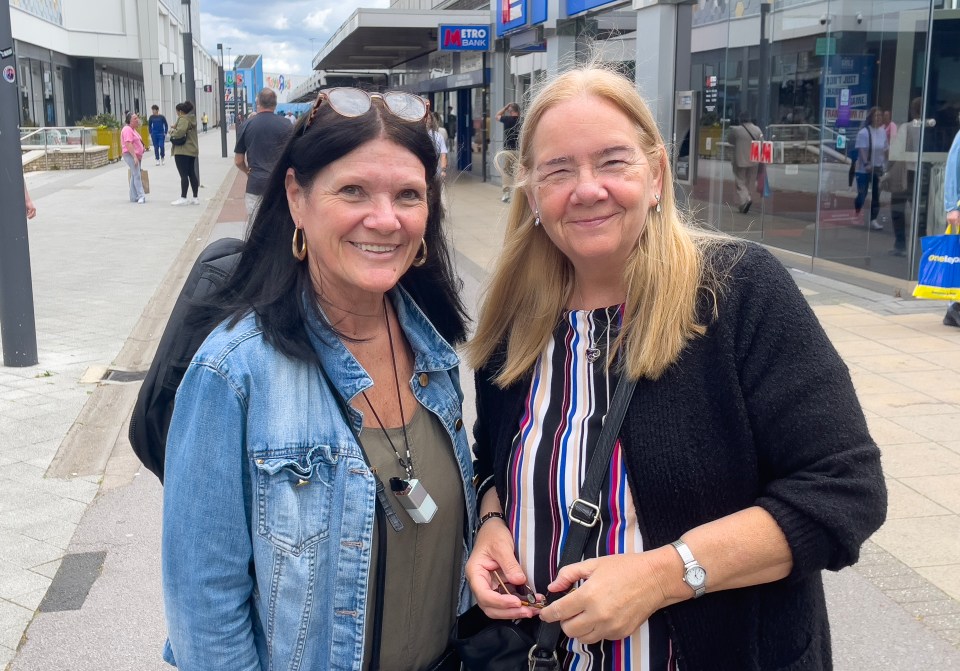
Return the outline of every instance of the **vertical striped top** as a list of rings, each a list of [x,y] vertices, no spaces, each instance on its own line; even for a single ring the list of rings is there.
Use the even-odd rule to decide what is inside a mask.
[[[508,491],[503,508],[516,545],[518,559],[532,585],[539,593],[546,593],[546,587],[553,579],[570,523],[568,507],[576,499],[618,380],[617,370],[606,368],[607,355],[620,327],[623,306],[609,308],[566,312],[536,364],[508,467]],[[585,645],[574,639],[562,638],[558,650],[564,669],[583,671],[676,671],[667,630],[661,615],[656,614],[628,638]],[[618,440],[612,456],[607,480],[601,488],[600,521],[591,531],[583,558],[644,551],[644,545]]]

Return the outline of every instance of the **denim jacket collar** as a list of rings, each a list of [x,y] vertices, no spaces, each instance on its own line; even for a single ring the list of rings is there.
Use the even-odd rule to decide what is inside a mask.
[[[414,377],[419,374],[452,369],[459,366],[460,360],[452,346],[438,333],[433,325],[402,286],[396,285],[388,294],[414,356]],[[308,309],[308,333],[321,365],[347,401],[373,385],[372,381],[341,340],[320,324],[319,320],[312,309]],[[304,303],[315,300],[313,295],[304,293]]]

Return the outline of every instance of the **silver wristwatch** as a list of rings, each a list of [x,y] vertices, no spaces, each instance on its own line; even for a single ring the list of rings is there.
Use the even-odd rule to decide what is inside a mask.
[[[698,598],[704,595],[706,591],[706,579],[707,575],[705,569],[697,562],[689,548],[683,540],[678,539],[671,544],[677,551],[684,563],[684,570],[683,579],[694,592],[694,598]]]

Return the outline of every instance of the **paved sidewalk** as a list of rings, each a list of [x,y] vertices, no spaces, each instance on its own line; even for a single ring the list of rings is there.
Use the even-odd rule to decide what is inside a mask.
[[[29,224],[41,364],[25,369],[0,368],[0,668],[21,671],[165,669],[159,655],[164,636],[159,584],[159,483],[135,461],[125,440],[126,416],[138,383],[97,383],[105,368],[141,370],[150,358],[172,298],[186,269],[182,263],[211,238],[239,234],[242,227],[242,183],[232,165],[232,155],[221,159],[218,132],[200,135],[203,207],[171,207],[167,203],[178,195],[176,167],[148,165],[153,191],[146,206],[126,202],[126,169],[120,164],[89,172],[54,172],[27,175],[39,216]],[[857,568],[826,576],[838,670],[938,668],[960,669],[960,439],[960,330],[940,325],[941,305],[901,300],[802,272],[793,274],[849,365],[882,454],[890,492],[890,519],[868,544]],[[506,209],[498,187],[464,176],[450,186],[451,233],[470,308],[501,244]],[[90,578],[68,569],[80,558],[95,562]],[[472,383],[465,375],[465,415],[473,415]],[[72,606],[62,594],[77,585],[88,588]],[[47,591],[63,563],[54,591]]]

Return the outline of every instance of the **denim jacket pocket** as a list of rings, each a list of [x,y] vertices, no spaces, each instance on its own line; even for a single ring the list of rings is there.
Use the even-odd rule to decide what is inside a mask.
[[[298,446],[282,454],[274,450],[262,455],[253,455],[256,468],[257,524],[258,534],[280,548],[297,555],[312,545],[327,538],[329,534],[329,518],[337,464],[329,446]]]

